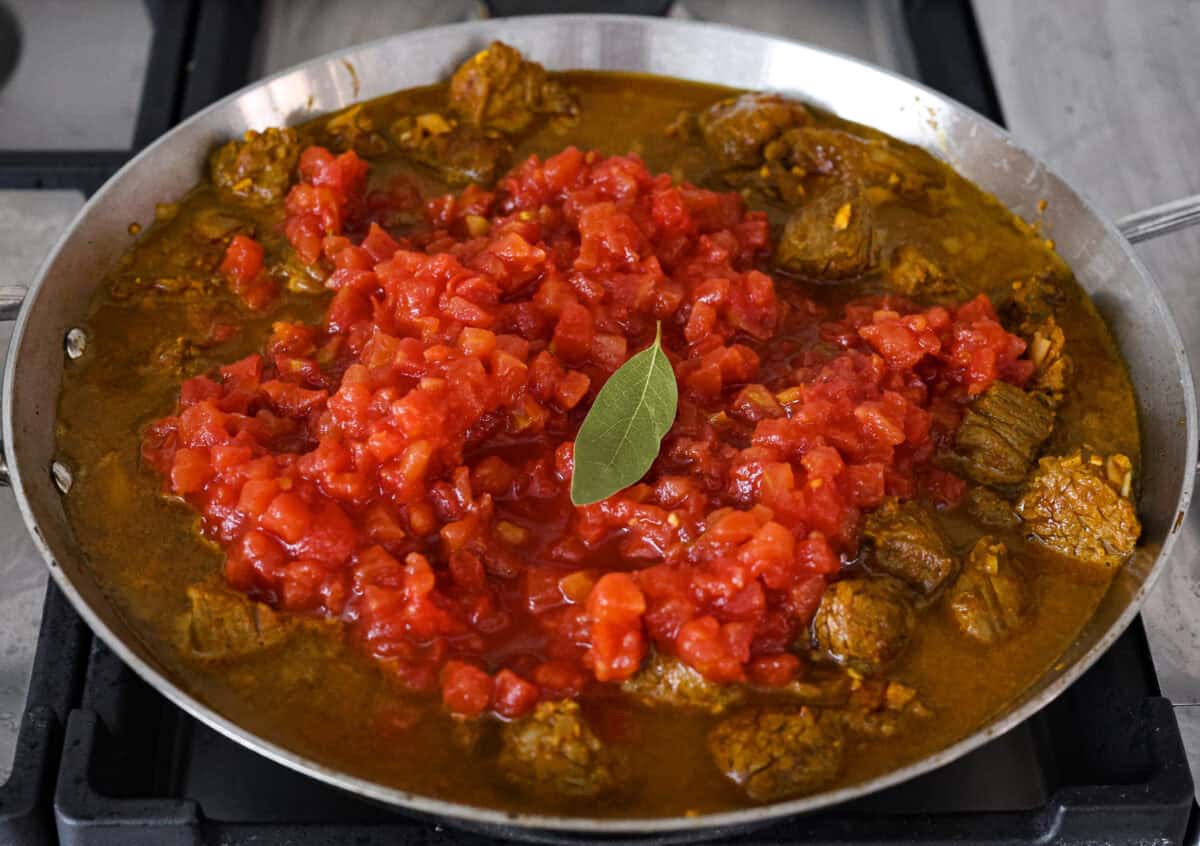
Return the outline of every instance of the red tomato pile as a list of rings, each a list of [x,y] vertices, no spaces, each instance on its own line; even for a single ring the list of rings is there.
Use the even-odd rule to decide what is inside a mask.
[[[263,352],[183,384],[177,411],[145,432],[143,455],[204,518],[204,531],[226,549],[228,584],[287,611],[338,618],[401,684],[437,692],[454,713],[520,716],[542,698],[570,697],[634,674],[650,647],[678,656],[715,681],[780,685],[804,671],[789,648],[806,630],[826,583],[856,551],[862,515],[889,494],[955,504],[965,490],[961,480],[931,466],[933,451],[952,437],[964,403],[999,378],[1021,384],[1031,375],[1022,341],[1004,331],[983,296],[956,309],[921,309],[895,297],[860,300],[833,311],[805,298],[802,287],[761,272],[771,247],[767,219],[738,198],[651,175],[639,159],[567,150],[545,161],[529,158],[489,193],[475,188],[425,203],[426,225],[399,237],[374,223],[390,208],[413,202],[411,186],[367,193],[366,165],[353,155],[308,148],[288,200],[284,230],[302,261],[326,266],[334,293],[323,326],[277,323]],[[592,507],[571,506],[572,439],[595,393],[613,371],[652,339],[658,322],[680,386],[679,416],[646,480]],[[256,291],[262,256],[239,235],[224,271],[246,289]]]

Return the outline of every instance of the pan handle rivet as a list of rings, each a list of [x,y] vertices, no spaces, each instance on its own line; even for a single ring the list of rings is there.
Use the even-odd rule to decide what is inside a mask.
[[[60,461],[54,461],[51,466],[51,474],[54,484],[62,494],[67,494],[70,490],[73,484],[73,476],[71,471],[66,464]]]
[[[70,359],[74,360],[78,359],[85,353],[88,341],[86,333],[81,329],[77,328],[73,328],[66,333],[65,346],[66,353]]]

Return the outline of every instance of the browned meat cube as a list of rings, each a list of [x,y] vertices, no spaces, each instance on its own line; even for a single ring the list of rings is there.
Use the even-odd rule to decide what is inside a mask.
[[[864,205],[885,202],[896,195],[916,197],[945,181],[935,163],[924,153],[879,139],[864,138],[839,130],[805,126],[808,119],[797,104],[767,95],[748,95],[716,104],[697,120],[710,150],[714,151],[724,169],[719,178],[744,193],[753,191],[790,207],[812,206],[822,195],[834,190],[853,195],[834,204],[827,216],[838,223],[837,232],[854,222],[847,216],[861,196]],[[848,198],[853,205],[842,216],[835,217]],[[871,222],[868,213],[852,227]],[[852,233],[841,237],[842,244],[851,237]],[[867,250],[870,242],[863,242],[860,249]],[[858,241],[850,254],[857,255]]]
[[[360,157],[369,158],[383,155],[388,152],[388,144],[386,138],[377,130],[374,117],[364,106],[366,104],[359,103],[335,115],[324,124],[319,139],[323,146],[335,151],[354,150]]]
[[[911,638],[916,622],[915,614],[905,589],[895,580],[887,578],[845,579],[834,583],[826,589],[813,622],[813,629],[817,646],[837,662],[857,672],[867,675],[878,673],[902,653]]]
[[[892,252],[884,283],[896,292],[919,302],[941,304],[961,302],[968,298],[968,292],[961,284],[947,276],[943,270],[916,247],[909,245],[900,245]]]
[[[764,158],[770,162],[776,162],[805,176],[831,176],[837,174],[851,174],[858,176],[856,165],[861,157],[859,151],[861,140],[842,131],[817,127],[804,127],[787,132],[764,148]]]
[[[990,536],[980,538],[967,556],[962,573],[948,593],[948,608],[952,619],[963,634],[984,644],[998,642],[1016,630],[1026,621],[1029,599],[1023,576],[1011,560],[1007,547]]]
[[[956,470],[976,482],[994,486],[1016,485],[1024,479],[1042,445],[1052,432],[1054,421],[1053,411],[1036,396],[1006,382],[997,381],[971,404],[956,434]]]
[[[840,722],[808,708],[788,709],[755,708],[738,713],[720,722],[709,734],[708,743],[711,754],[719,770],[755,801],[767,802],[813,792],[820,789],[836,778],[841,769],[844,743]]]
[[[295,130],[271,128],[263,132],[247,131],[242,140],[230,141],[215,151],[210,158],[211,177],[224,199],[243,202],[252,205],[266,205],[282,201],[291,185],[292,175],[299,157],[299,138]]]
[[[1106,458],[1078,449],[1065,457],[1046,457],[1040,460],[1016,505],[1017,512],[1024,522],[1026,532],[1034,540],[1061,554],[1088,564],[1111,568],[1120,567],[1133,552],[1141,529],[1130,495],[1132,470],[1130,460],[1121,454]]]
[[[388,132],[399,149],[413,159],[435,171],[443,180],[452,185],[463,185],[474,183],[489,185],[497,178],[507,161],[512,148],[508,141],[499,133],[481,130],[476,127],[460,124],[435,113],[416,116],[404,116],[395,121]]]
[[[1053,317],[1058,307],[1065,301],[1066,295],[1061,277],[1052,269],[1048,269],[1012,283],[1007,290],[996,292],[993,298],[1007,327],[1021,335],[1028,336],[1048,319]]]
[[[894,736],[910,718],[929,718],[933,713],[920,702],[915,689],[897,681],[865,679],[855,686],[848,706],[835,712],[847,732],[867,737],[884,738]]]
[[[536,117],[546,115],[574,116],[578,107],[571,95],[560,83],[550,80],[541,64],[525,60],[519,51],[501,42],[493,42],[490,46],[466,61],[457,69],[450,81],[449,102],[451,111],[470,124],[507,133],[519,133],[530,127]]]
[[[698,121],[701,133],[707,147],[716,154],[722,165],[729,167],[757,167],[763,162],[763,146],[789,128],[805,125],[809,119],[807,110],[799,103],[777,95],[761,93],[749,93],[720,101],[701,113]]]
[[[625,778],[624,762],[599,740],[585,721],[578,704],[570,700],[540,702],[529,716],[504,725],[501,730],[502,747],[498,763],[507,779],[535,796],[574,799],[592,798],[616,790]]]
[[[648,704],[705,710],[715,714],[743,701],[746,690],[738,685],[712,683],[696,670],[677,658],[654,653],[637,673],[621,685],[623,691]]]
[[[925,599],[933,597],[956,573],[958,564],[933,517],[925,507],[917,502],[887,498],[882,505],[866,517],[863,532],[864,538],[870,546],[868,569],[891,576],[899,580]]]
[[[764,148],[764,157],[770,162],[779,162],[789,170],[812,176],[828,176],[836,173],[845,178],[858,178],[865,186],[907,196],[914,196],[942,184],[944,178],[931,160],[923,160],[920,152],[883,139],[867,139],[834,128],[802,127],[787,132]]]
[[[1029,389],[1044,398],[1051,407],[1060,406],[1073,370],[1072,360],[1064,352],[1066,336],[1053,317],[1049,317],[1041,324],[1034,328],[1028,341],[1028,356],[1037,368],[1028,385]]]
[[[980,525],[993,529],[1014,529],[1020,522],[1011,503],[992,490],[981,486],[973,486],[968,492],[965,501],[965,509]]]
[[[222,588],[204,585],[193,585],[186,589],[192,607],[179,621],[180,643],[185,652],[197,658],[208,660],[217,660],[238,658],[271,648],[284,642],[293,630],[292,621],[279,615],[268,606]]]
[[[816,280],[837,280],[862,274],[870,267],[873,211],[860,182],[855,178],[826,180],[809,192],[808,198],[788,219],[775,253],[775,263],[783,269]]]

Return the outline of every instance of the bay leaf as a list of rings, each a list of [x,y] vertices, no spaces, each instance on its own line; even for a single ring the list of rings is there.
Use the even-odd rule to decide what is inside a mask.
[[[571,484],[571,500],[576,505],[586,505],[602,500],[640,480],[650,468],[659,452],[662,440],[673,424],[677,412],[678,392],[675,375],[661,344],[661,324],[659,324],[654,341],[650,346],[631,357],[609,378],[596,397],[577,435],[574,448],[574,471]]]

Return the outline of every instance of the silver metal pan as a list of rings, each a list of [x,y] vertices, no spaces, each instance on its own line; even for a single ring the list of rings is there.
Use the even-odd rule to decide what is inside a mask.
[[[674,832],[683,836],[703,836],[841,802],[905,780],[954,760],[1021,722],[1056,697],[1093,663],[1126,628],[1164,565],[1181,528],[1192,490],[1197,448],[1196,408],[1191,374],[1178,331],[1159,291],[1116,226],[994,123],[918,84],[852,59],[796,43],[718,26],[638,17],[552,16],[471,23],[409,33],[322,57],[250,86],[194,116],[142,152],[109,181],[87,204],[52,252],[23,299],[3,381],[3,434],[8,471],[26,522],[57,583],[102,640],[147,681],[184,710],[235,740],[291,768],[370,799],[470,826],[505,827],[513,835],[569,830],[594,834]],[[418,796],[348,775],[264,740],[193,698],[147,649],[101,591],[73,539],[54,477],[56,408],[64,362],[64,336],[82,317],[105,270],[130,245],[129,222],[151,222],[154,202],[179,197],[201,177],[206,155],[214,144],[252,129],[291,123],[402,88],[444,80],[459,62],[494,39],[502,39],[552,69],[580,68],[639,71],[754,89],[776,89],[928,149],[1027,219],[1038,217],[1113,329],[1137,387],[1143,435],[1143,538],[1138,555],[1119,573],[1095,615],[1060,661],[1021,697],[974,734],[937,754],[866,783],[778,804],[702,817],[630,820],[507,814]],[[1149,218],[1149,231],[1194,218],[1193,206]],[[1146,234],[1145,218],[1133,232]]]

